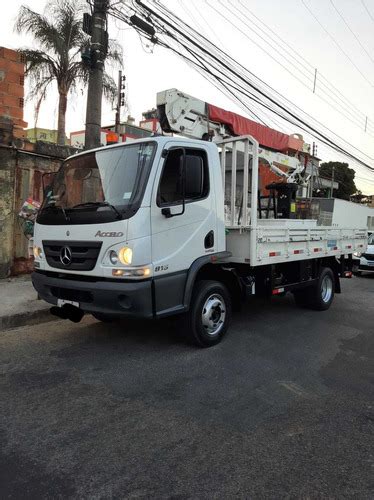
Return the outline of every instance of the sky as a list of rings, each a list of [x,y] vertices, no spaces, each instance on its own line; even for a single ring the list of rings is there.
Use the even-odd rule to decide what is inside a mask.
[[[371,158],[364,158],[374,166],[374,1],[368,0],[260,0],[162,0],[170,9],[213,41],[246,67],[295,104]],[[123,46],[124,56],[123,72],[126,76],[126,98],[129,106],[122,119],[130,113],[139,122],[142,112],[155,107],[156,92],[174,87],[201,99],[241,114],[245,114],[240,108],[183,61],[164,48],[147,46],[133,29],[117,20],[109,20],[109,34]],[[14,20],[21,5],[25,4],[39,12],[43,12],[46,0],[13,0],[3,5],[0,27],[0,45],[10,48],[35,47],[33,39],[13,32]],[[85,128],[86,89],[78,88],[76,93],[69,97],[67,117],[67,133]],[[40,127],[57,128],[57,91],[52,89],[42,106],[38,121]],[[350,166],[356,170],[356,186],[366,194],[374,194],[374,173],[350,162]],[[324,99],[339,105],[342,101],[338,91],[348,99],[350,117],[345,117],[327,105]],[[319,157],[324,161],[350,161],[317,143]],[[277,122],[260,111],[261,115],[274,128],[283,128],[288,133],[300,132],[295,126]],[[104,103],[102,125],[114,124],[115,112],[108,103]],[[28,101],[25,110],[25,119],[33,128],[35,103]],[[299,70],[289,57],[292,50],[302,55],[304,67]],[[314,68],[317,68],[316,92],[312,93]],[[272,36],[279,41],[279,45],[268,45]],[[324,85],[334,85],[333,94],[328,93]],[[117,79],[117,70],[108,68],[108,72]],[[364,131],[365,116],[368,116],[368,131]],[[304,138],[308,143],[313,140],[304,133]],[[282,41],[287,42],[287,54]],[[355,124],[355,120],[360,120],[360,125]],[[347,27],[339,13],[345,18]]]

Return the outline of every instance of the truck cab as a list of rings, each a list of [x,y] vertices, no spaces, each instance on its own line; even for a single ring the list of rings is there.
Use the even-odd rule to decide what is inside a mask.
[[[53,305],[58,305],[60,315],[66,314],[71,319],[79,319],[78,309],[90,313],[102,320],[126,315],[148,317],[160,317],[186,310],[189,296],[188,276],[203,263],[226,256],[222,184],[217,148],[213,143],[170,137],[158,137],[93,150],[70,157],[65,161],[48,189],[36,223],[34,244],[35,270],[32,277],[34,286],[42,298]]]

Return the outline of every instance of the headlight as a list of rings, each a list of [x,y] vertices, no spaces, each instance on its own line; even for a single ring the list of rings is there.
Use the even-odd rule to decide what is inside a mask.
[[[110,250],[109,256],[110,262],[114,265],[116,265],[118,262],[118,256],[116,251],[112,250],[111,252]]]
[[[121,263],[125,265],[129,265],[132,263],[132,259],[133,253],[131,248],[127,247],[124,247],[120,249],[118,253],[118,257]]]
[[[360,252],[354,252],[353,255],[358,258],[360,258],[362,255],[362,253]]]
[[[43,253],[41,248],[38,246],[33,246],[33,252],[35,259],[39,259],[43,257]]]

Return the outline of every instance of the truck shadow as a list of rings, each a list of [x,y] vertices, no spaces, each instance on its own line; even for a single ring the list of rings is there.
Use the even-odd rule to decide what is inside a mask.
[[[235,350],[242,348],[250,349],[255,339],[264,338],[278,342],[282,339],[286,342],[290,341],[302,331],[306,335],[316,330],[325,332],[332,328],[336,321],[350,322],[350,317],[355,316],[360,305],[356,300],[346,301],[344,291],[342,295],[337,295],[331,308],[325,312],[319,312],[308,309],[301,308],[296,305],[292,294],[268,299],[254,297],[243,304],[240,311],[234,311],[231,325],[228,334],[222,343],[210,349],[215,351],[228,348]],[[72,346],[66,348],[67,352],[73,352],[77,347],[77,342],[82,346],[76,350],[95,348],[102,349],[112,352],[116,350],[121,353],[149,353],[170,351],[183,352],[207,352],[188,343],[183,334],[183,317],[177,316],[154,321],[141,319],[125,319],[111,323],[102,323],[96,320],[91,315],[87,315],[79,325],[78,332],[72,329],[72,336],[75,340]],[[349,287],[356,297],[361,288],[360,283],[371,285],[374,275],[368,275],[362,278],[349,279],[343,287]],[[360,312],[365,316],[365,311]]]
[[[87,343],[111,344],[115,343],[120,349],[129,349],[143,346],[153,350],[158,348],[163,351],[167,346],[193,350],[200,349],[188,343],[183,334],[183,316],[178,316],[156,320],[132,319],[127,318],[111,323],[101,323],[88,314],[84,320],[87,326],[84,330]],[[267,323],[272,321],[281,322],[285,321],[291,310],[298,314],[306,313],[297,308],[291,295],[279,298],[267,299],[254,298],[246,303],[239,311],[234,311],[230,328],[227,338],[233,336],[238,328],[245,328],[252,331],[258,327],[259,321]],[[218,345],[212,349],[219,349]]]

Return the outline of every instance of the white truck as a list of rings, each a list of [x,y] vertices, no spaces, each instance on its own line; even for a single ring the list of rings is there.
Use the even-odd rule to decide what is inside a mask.
[[[365,252],[360,252],[354,253],[353,258],[353,272],[356,276],[360,276],[364,273],[374,273],[374,233],[371,233],[368,238],[368,244],[367,248]]]
[[[222,126],[197,113],[194,118],[203,129],[188,135],[196,138],[204,128],[211,141],[181,137],[159,136],[87,151],[67,158],[49,186],[35,226],[34,245],[35,269],[32,278],[34,286],[41,298],[53,305],[51,313],[78,322],[86,312],[99,320],[107,321],[126,316],[136,316],[155,319],[179,314],[187,337],[199,346],[208,347],[218,343],[227,331],[233,311],[250,295],[270,296],[292,292],[297,304],[320,310],[328,310],[336,292],[340,292],[340,278],[351,275],[352,253],[365,251],[367,240],[366,229],[357,227],[337,228],[316,226],[316,221],[293,219],[294,193],[305,185],[300,166],[295,158],[265,149],[250,135],[228,137]],[[268,205],[258,196],[259,155],[265,158],[270,166],[289,182],[276,187],[277,195],[270,196]],[[158,95],[165,130],[170,127],[177,91],[171,90]],[[176,124],[184,123],[189,113],[182,113]],[[288,174],[280,167],[291,166]],[[188,105],[190,98],[180,93]]]

